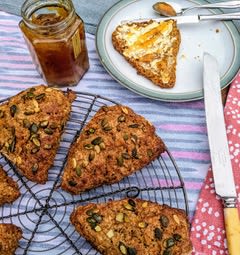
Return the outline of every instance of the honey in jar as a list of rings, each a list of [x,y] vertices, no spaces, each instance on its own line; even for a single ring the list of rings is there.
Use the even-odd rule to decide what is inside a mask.
[[[81,18],[76,14],[71,0],[26,0],[22,6],[22,20],[19,24],[19,26],[22,31],[34,62],[38,71],[49,86],[55,86],[59,87],[64,86],[72,86],[77,84],[89,67],[89,63],[85,37],[84,24]]]

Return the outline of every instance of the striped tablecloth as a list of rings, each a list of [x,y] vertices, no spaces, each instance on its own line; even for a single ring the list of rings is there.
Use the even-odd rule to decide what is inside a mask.
[[[189,216],[191,220],[193,215],[199,193],[201,187],[210,163],[209,151],[206,131],[204,105],[202,100],[191,102],[178,103],[162,102],[145,98],[130,91],[111,78],[111,76],[105,71],[98,58],[95,47],[95,39],[93,35],[87,34],[87,42],[90,61],[90,68],[78,85],[72,88],[77,91],[94,93],[111,99],[122,104],[126,104],[138,113],[144,116],[153,123],[159,136],[161,136],[174,158],[179,168],[186,187],[190,211]],[[22,90],[34,85],[39,84],[44,82],[36,70],[24,41],[18,25],[20,18],[16,16],[0,12],[0,100],[13,95]]]

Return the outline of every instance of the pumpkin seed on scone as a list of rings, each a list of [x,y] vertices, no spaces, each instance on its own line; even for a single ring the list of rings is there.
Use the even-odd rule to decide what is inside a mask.
[[[18,185],[12,178],[8,176],[1,166],[0,167],[0,206],[6,203],[11,203],[15,201],[20,195],[20,193]]]
[[[69,90],[65,95],[61,90],[53,89],[43,85],[39,85],[28,89],[12,97],[5,103],[0,106],[0,152],[16,166],[20,173],[30,180],[39,183],[45,183],[48,178],[48,169],[52,166],[60,141],[61,136],[65,125],[69,117],[71,109],[71,103],[75,98],[75,94]]]
[[[22,237],[22,232],[21,228],[13,224],[10,224],[0,223],[0,255],[14,255],[17,248],[19,244],[19,241]]]
[[[105,106],[100,109],[84,128],[74,144],[70,147],[67,163],[63,174],[61,186],[63,189],[74,194],[78,194],[84,191],[106,184],[110,184],[118,182],[125,177],[141,169],[155,159],[165,151],[165,146],[161,138],[156,135],[154,126],[142,116],[136,114],[133,110],[126,106],[118,105],[113,106]]]
[[[78,207],[71,213],[70,220],[76,230],[80,235],[90,242],[93,247],[103,255],[164,255],[171,254],[188,255],[192,250],[192,245],[189,236],[189,225],[187,217],[183,210],[178,209],[145,200],[128,198],[120,200],[112,201],[105,203],[96,204],[92,203]]]

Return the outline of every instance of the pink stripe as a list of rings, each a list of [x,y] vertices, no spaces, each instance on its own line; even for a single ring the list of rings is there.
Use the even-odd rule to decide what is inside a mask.
[[[17,26],[13,27],[8,27],[4,26],[6,27],[0,27],[0,31],[3,32],[20,32],[19,28]]]
[[[194,125],[190,125],[182,124],[184,125],[178,124],[173,124],[175,125],[167,124],[165,125],[160,125],[159,127],[163,129],[177,131],[183,131],[202,132],[206,133],[206,127],[203,127]]]
[[[200,101],[196,102],[196,101],[193,103],[188,103],[190,102],[186,103],[182,103],[182,106],[190,109],[202,109],[204,107],[204,103]]]
[[[32,60],[31,56],[27,55],[20,55],[22,56],[14,55],[0,55],[0,60],[14,60],[19,61],[17,60],[24,61],[22,60],[27,61],[32,61]]]
[[[3,25],[5,27],[10,26],[14,26],[14,27],[18,26],[18,23],[20,22],[12,20],[8,20],[4,19],[6,20],[0,20],[0,25]]]
[[[23,39],[19,39],[14,37],[2,37],[1,40],[1,42],[6,41],[17,41],[22,43],[23,42],[25,41]]]
[[[100,73],[102,74],[99,73],[98,75],[99,79],[102,78],[104,78],[104,80],[110,80],[111,81],[112,80],[111,76],[106,75],[105,73]],[[89,71],[86,75],[86,77],[90,78],[88,79],[95,78],[96,78],[96,74],[94,73],[90,73]]]
[[[0,61],[0,67],[5,67],[11,69],[18,69],[22,70],[23,69],[27,69],[32,70],[30,69],[35,69],[34,65],[32,64],[21,64],[21,63],[19,64],[15,63],[17,64],[7,63],[1,63]]]
[[[155,179],[153,180],[153,184],[155,187],[159,187],[159,186],[163,187],[167,187],[172,186],[176,187],[181,185],[179,181],[175,181],[171,182],[170,180],[166,181],[167,180],[159,180]],[[201,189],[202,185],[202,182],[186,182],[185,180],[184,184],[187,189],[196,190],[197,190]]]
[[[40,78],[36,77],[20,76],[10,76],[4,75],[2,78],[2,80],[7,81],[5,80],[9,81],[14,80],[14,81],[25,82],[37,82],[43,80],[39,77]]]
[[[202,186],[202,182],[187,182],[185,181],[184,183],[186,188],[190,190],[200,190]]]
[[[199,160],[210,160],[210,158],[209,153],[192,152],[176,151],[171,151],[172,154],[174,158],[181,158]]]
[[[38,81],[34,82],[31,84],[26,84],[28,85],[24,84],[11,82],[2,82],[1,80],[0,85],[0,89],[2,85],[3,86],[5,86],[3,87],[9,86],[10,90],[11,88],[15,88],[19,90],[20,89],[26,88],[40,84],[44,84],[46,83],[42,80],[43,81]]]

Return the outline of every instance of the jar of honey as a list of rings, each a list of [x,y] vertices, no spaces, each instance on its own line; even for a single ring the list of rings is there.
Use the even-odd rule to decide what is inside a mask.
[[[73,86],[77,84],[89,67],[89,63],[85,37],[84,24],[81,18],[76,14],[71,0],[26,0],[23,4],[21,10],[22,16],[22,20],[19,24],[19,26],[22,31],[32,57],[37,69],[45,81],[50,86],[54,86],[58,87],[65,86]]]

